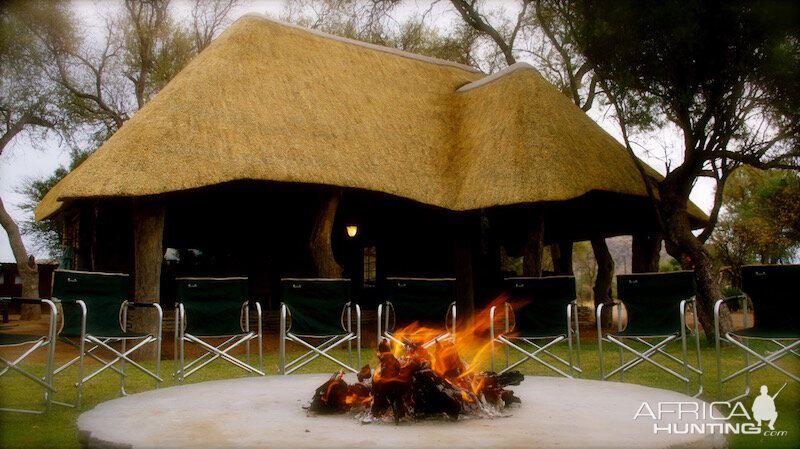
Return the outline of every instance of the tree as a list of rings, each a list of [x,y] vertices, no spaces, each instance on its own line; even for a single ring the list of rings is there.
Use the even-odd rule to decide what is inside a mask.
[[[797,258],[797,252],[800,248],[800,177],[797,173],[783,170],[764,171],[748,167],[742,167],[735,171],[728,180],[723,198],[723,211],[720,216],[719,222],[710,240],[712,254],[719,264],[728,268],[732,278],[732,286],[741,288],[741,266],[751,263],[774,263],[790,261]]]
[[[732,228],[740,234],[750,246],[760,262],[773,264],[792,259],[800,244],[800,176],[795,172],[780,170],[765,171],[749,167],[742,167],[733,174],[728,182],[723,199],[725,210],[723,219],[732,223]]]
[[[64,124],[59,110],[53,102],[55,95],[52,86],[41,73],[50,63],[45,50],[30,29],[28,19],[32,17],[39,19],[43,26],[65,26],[61,12],[62,5],[58,2],[48,6],[38,2],[19,2],[0,5],[0,155],[21,134],[34,138],[60,128]],[[8,212],[0,198],[0,223],[7,233],[22,282],[22,296],[38,298],[38,271],[35,259],[26,249],[18,226]],[[36,305],[23,305],[21,320],[37,320],[42,310]]]
[[[83,151],[78,148],[74,148],[71,153],[71,161],[68,166],[59,167],[51,176],[27,181],[16,191],[24,196],[24,202],[18,206],[21,210],[33,216],[35,209],[50,189],[87,158],[92,153],[88,151]],[[30,236],[35,243],[33,249],[55,260],[59,259],[62,251],[63,229],[60,222],[55,220],[36,221],[32,220],[24,220],[21,224],[21,231],[23,235]]]
[[[79,27],[78,20],[62,9],[63,24],[52,26],[46,21],[37,18],[42,12],[26,15],[26,25],[52,63],[43,68],[44,82],[49,83],[57,112],[68,118],[75,125],[69,136],[76,142],[86,133],[90,136],[89,140],[75,145],[70,164],[59,168],[50,176],[30,180],[17,189],[27,198],[21,208],[30,214],[30,218],[22,222],[22,232],[41,243],[41,249],[57,256],[61,250],[61,224],[54,220],[36,222],[33,218],[33,211],[49,189],[84,160],[178,73],[195,55],[204,49],[229,21],[228,16],[238,0],[199,0],[193,5],[191,22],[180,22],[171,15],[169,0],[148,1],[126,0],[116,15],[106,17],[102,37],[99,42],[90,42],[73,32]]]
[[[669,243],[687,255],[697,274],[699,317],[708,338],[714,335],[712,305],[721,295],[713,262],[703,245],[716,224],[726,181],[734,169],[741,165],[769,168],[797,169],[800,165],[798,148],[800,100],[800,34],[798,30],[798,5],[786,2],[738,2],[668,1],[652,2],[628,1],[609,3],[584,1],[575,7],[575,39],[587,60],[593,65],[598,82],[616,115],[627,149],[638,166],[664,235]],[[682,151],[666,164],[666,174],[663,179],[650,176],[634,154],[630,137],[633,132],[663,131],[668,123],[682,133]],[[717,182],[715,202],[709,221],[700,235],[694,236],[687,209],[691,190],[700,177],[709,177]],[[729,317],[722,324],[722,332],[731,328]]]

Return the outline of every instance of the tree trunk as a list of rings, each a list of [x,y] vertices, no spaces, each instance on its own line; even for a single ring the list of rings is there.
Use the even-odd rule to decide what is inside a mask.
[[[542,274],[542,265],[544,241],[544,224],[543,215],[539,209],[532,211],[530,218],[530,224],[529,233],[525,245],[523,257],[523,275],[531,277],[540,277]]]
[[[591,243],[597,265],[597,276],[593,289],[595,307],[604,302],[610,301],[612,297],[612,284],[614,273],[614,262],[604,238],[599,237],[591,239]],[[607,306],[603,308],[602,325],[605,328],[611,327],[612,321],[612,308]]]
[[[336,189],[329,193],[320,206],[312,231],[309,242],[309,246],[317,271],[318,277],[329,278],[341,278],[343,271],[342,267],[335,260],[332,248],[331,237],[334,221],[339,203],[342,193],[341,189]]]
[[[574,275],[573,266],[573,259],[572,255],[573,251],[573,242],[569,241],[563,241],[551,244],[550,247],[551,256],[555,273],[561,275]]]
[[[670,191],[668,187],[660,186],[661,202],[661,212],[667,232],[667,236],[681,251],[687,255],[696,275],[697,287],[697,299],[698,318],[708,341],[713,341],[715,337],[713,311],[714,302],[722,296],[714,263],[700,241],[696,238],[692,232],[685,201]],[[721,312],[720,323],[720,332],[725,333],[731,331],[733,327],[732,319],[727,309],[723,308]]]
[[[660,235],[656,234],[637,233],[632,236],[632,272],[637,273],[658,272],[661,247],[662,240]]]
[[[134,297],[136,302],[145,302],[156,303],[160,302],[160,289],[161,271],[164,253],[163,244],[164,217],[165,213],[163,204],[159,202],[134,199],[133,208],[134,232]],[[148,307],[132,309],[132,317],[128,317],[133,330],[139,332],[155,332],[157,320],[155,309]],[[155,354],[155,345],[148,345],[135,355],[142,358],[153,358]]]
[[[664,246],[668,254],[675,259],[683,270],[693,270],[692,264],[689,258],[677,245],[673,243],[667,238],[664,242]]]
[[[39,298],[39,293],[38,289],[39,281],[37,264],[33,255],[28,255],[21,237],[19,227],[5,209],[1,197],[0,199],[0,223],[7,232],[10,244],[17,266],[18,272],[22,281],[22,296],[26,298]],[[20,320],[39,320],[41,315],[41,306],[29,304],[22,304]]]

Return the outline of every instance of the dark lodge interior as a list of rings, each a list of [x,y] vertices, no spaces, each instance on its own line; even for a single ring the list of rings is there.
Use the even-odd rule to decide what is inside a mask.
[[[496,207],[481,211],[456,212],[381,193],[348,189],[342,195],[333,224],[331,244],[335,260],[343,269],[343,276],[352,279],[354,299],[366,306],[375,306],[383,297],[385,278],[395,276],[422,277],[464,277],[456,261],[461,257],[472,264],[468,268],[476,307],[490,301],[499,288],[503,277],[521,273],[501,272],[501,248],[512,257],[523,256],[530,228],[530,216],[543,213],[544,244],[642,232],[656,227],[645,198],[594,191],[572,201],[545,204]],[[328,195],[330,187],[310,185],[243,181],[164,195],[163,247],[165,255],[161,269],[161,303],[169,308],[175,300],[174,278],[185,276],[245,276],[249,278],[251,295],[272,311],[279,303],[281,277],[318,277],[309,243],[317,212]],[[106,199],[75,204],[77,213],[66,219],[71,268],[82,270],[134,273],[133,201],[129,199]],[[348,236],[348,226],[357,228],[354,236]]]

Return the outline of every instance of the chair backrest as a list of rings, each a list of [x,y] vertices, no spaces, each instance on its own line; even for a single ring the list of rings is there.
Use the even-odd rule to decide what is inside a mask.
[[[678,271],[674,272],[629,274],[617,275],[617,288],[619,300],[623,302],[627,312],[628,324],[626,329],[638,331],[644,335],[666,335],[681,331],[680,304],[682,300],[687,300],[695,296],[696,292],[695,276],[693,271]]]
[[[566,332],[568,324],[566,313],[566,308],[569,303],[576,299],[576,285],[574,276],[552,276],[548,277],[511,277],[504,280],[506,292],[509,296],[509,302],[521,304],[514,312],[515,316],[515,330],[521,336],[555,332]]]
[[[291,314],[291,332],[296,335],[307,336],[326,336],[341,335],[347,332],[342,327],[342,314],[344,306],[350,301],[351,279],[309,279],[287,278],[282,280],[282,301],[288,308]]]
[[[186,333],[198,336],[227,336],[242,333],[241,319],[242,305],[249,298],[248,279],[244,277],[218,278],[186,278],[176,278],[176,304],[183,304],[186,321]]]
[[[781,331],[800,330],[800,265],[750,265],[742,267],[742,289],[752,300],[754,311],[755,325],[761,329]]]
[[[120,325],[120,308],[123,302],[128,299],[129,276],[125,274],[113,273],[101,273],[65,270],[55,270],[53,276],[52,297],[61,300],[81,300],[86,304],[87,312],[86,334],[98,336],[118,334],[121,330]],[[79,336],[81,332],[81,309],[77,304],[63,303],[62,307],[64,319],[64,324],[61,330],[61,336]]]
[[[438,279],[390,277],[386,279],[387,285],[387,298],[394,307],[398,327],[415,321],[438,327],[445,323],[450,304],[456,300],[455,293],[455,279],[449,278],[436,278]]]

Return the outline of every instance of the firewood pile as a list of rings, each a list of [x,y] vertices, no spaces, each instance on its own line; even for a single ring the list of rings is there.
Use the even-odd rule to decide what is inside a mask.
[[[352,412],[363,422],[391,420],[397,423],[405,419],[414,420],[435,417],[444,417],[455,420],[462,416],[488,417],[501,415],[503,410],[511,404],[520,403],[520,399],[506,387],[520,384],[524,376],[517,370],[498,375],[491,372],[475,372],[461,358],[455,345],[449,340],[437,341],[426,348],[419,339],[403,338],[402,344],[385,339],[380,344],[378,350],[379,366],[373,371],[368,364],[357,373],[357,381],[349,385],[344,379],[342,372],[335,374],[315,391],[311,402],[307,408],[309,412],[323,414]]]

